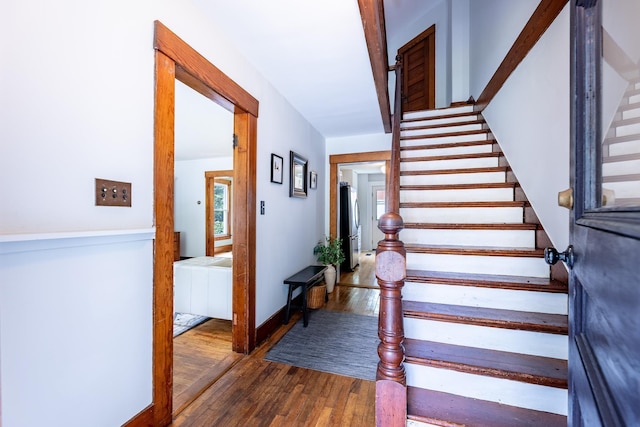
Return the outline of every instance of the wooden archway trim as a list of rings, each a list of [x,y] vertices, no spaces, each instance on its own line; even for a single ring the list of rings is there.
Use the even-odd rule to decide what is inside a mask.
[[[342,164],[365,162],[374,162],[385,161],[385,170],[389,172],[390,168],[391,151],[378,151],[374,152],[369,152],[329,155],[330,169],[329,175],[330,179],[330,225],[329,234],[333,237],[337,237],[338,207],[339,175],[338,166]]]
[[[170,424],[172,419],[173,305],[173,263],[172,246],[174,227],[174,153],[175,82],[176,78],[230,111],[234,113],[234,130],[238,143],[234,153],[234,168],[233,227],[235,231],[233,254],[233,351],[247,353],[255,348],[255,277],[256,169],[258,101],[161,23],[156,20],[154,46],[156,50],[155,59],[156,70],[154,120],[154,208],[156,231],[154,259],[153,312],[153,400],[151,405],[127,423],[128,426],[148,425],[161,426]]]

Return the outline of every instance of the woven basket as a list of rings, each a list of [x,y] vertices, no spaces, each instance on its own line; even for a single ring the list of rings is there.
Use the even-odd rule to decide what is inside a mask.
[[[317,285],[310,288],[307,292],[307,307],[311,309],[315,309],[320,308],[324,305],[325,301],[326,289],[326,284],[320,284],[322,285]]]

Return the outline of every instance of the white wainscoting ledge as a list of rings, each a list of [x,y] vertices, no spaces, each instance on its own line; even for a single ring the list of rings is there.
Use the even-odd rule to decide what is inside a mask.
[[[0,235],[0,255],[15,253],[48,250],[87,246],[121,243],[148,240],[153,240],[155,237],[155,227],[139,229],[103,230],[97,230],[66,232],[44,233],[10,234]]]

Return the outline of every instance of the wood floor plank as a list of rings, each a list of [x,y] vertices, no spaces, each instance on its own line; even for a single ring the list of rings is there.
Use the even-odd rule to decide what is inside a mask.
[[[297,311],[288,325],[283,325],[250,355],[239,355],[240,360],[181,412],[174,417],[172,426],[266,426],[343,426],[347,418],[352,425],[375,425],[375,382],[294,367],[264,360],[265,354],[295,323],[302,315]],[[341,311],[351,311],[357,314],[377,315],[379,290],[362,288],[338,286],[331,295],[325,309],[331,308]]]

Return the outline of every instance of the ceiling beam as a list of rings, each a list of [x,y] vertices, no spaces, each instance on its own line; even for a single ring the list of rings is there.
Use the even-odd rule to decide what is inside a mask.
[[[384,129],[386,133],[390,133],[392,129],[391,122],[391,115],[388,88],[388,74],[389,70],[384,12],[383,0],[358,0],[362,23],[373,74],[374,81]]]

